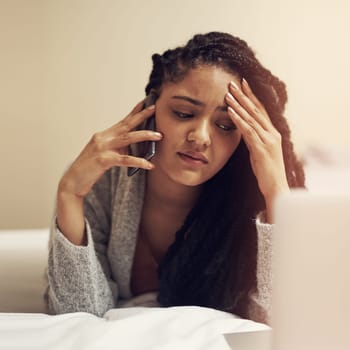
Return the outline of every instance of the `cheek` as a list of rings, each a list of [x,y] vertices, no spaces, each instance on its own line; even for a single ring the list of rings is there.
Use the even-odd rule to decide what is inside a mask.
[[[174,120],[167,115],[161,110],[159,110],[156,114],[155,118],[157,131],[161,132],[165,138],[166,137],[171,136],[172,132],[176,129],[174,125]]]
[[[217,159],[220,160],[221,165],[223,166],[228,160],[230,158],[237,148],[241,139],[241,136],[242,135],[238,134],[233,136],[233,140],[221,140],[220,145],[218,145],[219,153],[218,155],[217,153]]]
[[[178,123],[175,119],[168,115],[158,114],[156,117],[156,130],[161,133],[162,133],[163,137],[161,143],[167,145],[172,144],[177,145],[182,142],[186,134],[186,130],[184,124]]]
[[[156,149],[156,155],[164,160],[163,161],[168,161],[167,156],[173,153],[172,151],[177,149],[180,138],[181,140],[179,128],[169,116],[162,114],[158,113],[156,116],[156,130],[161,133],[163,137],[161,141],[157,142]]]

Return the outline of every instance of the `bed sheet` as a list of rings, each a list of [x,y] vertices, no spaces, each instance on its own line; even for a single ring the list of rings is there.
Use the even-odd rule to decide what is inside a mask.
[[[12,313],[0,313],[0,349],[13,350],[41,350],[75,349],[90,350],[101,349],[106,350],[111,349],[134,350],[138,349],[191,350],[216,349],[214,350],[230,349],[223,334],[227,333],[242,332],[269,329],[266,325],[238,318],[228,313],[204,307],[181,306],[183,307],[158,308],[136,307],[109,310],[102,318],[82,312],[59,315]]]

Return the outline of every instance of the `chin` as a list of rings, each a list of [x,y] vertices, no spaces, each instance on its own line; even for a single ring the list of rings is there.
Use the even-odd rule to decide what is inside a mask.
[[[197,172],[185,171],[181,171],[179,174],[178,170],[176,173],[168,174],[168,175],[173,181],[177,183],[185,186],[194,187],[199,186],[206,182],[210,177],[211,176],[206,176]]]

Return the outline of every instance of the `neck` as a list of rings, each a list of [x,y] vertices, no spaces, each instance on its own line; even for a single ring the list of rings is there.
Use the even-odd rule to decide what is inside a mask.
[[[176,183],[160,171],[155,170],[147,172],[147,183],[146,187],[145,200],[153,203],[157,205],[157,207],[184,211],[182,210],[188,211],[192,208],[199,195],[201,190],[201,186],[188,186]]]

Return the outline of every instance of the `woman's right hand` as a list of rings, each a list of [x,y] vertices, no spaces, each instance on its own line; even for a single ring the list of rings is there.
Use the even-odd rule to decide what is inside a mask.
[[[116,124],[105,130],[94,134],[89,142],[77,158],[63,176],[59,184],[59,192],[63,192],[80,197],[84,197],[90,190],[96,181],[102,176],[105,171],[114,166],[121,166],[136,167],[149,170],[153,169],[154,165],[145,159],[128,155],[128,146],[131,144],[144,141],[159,141],[163,137],[160,133],[148,130],[141,130],[135,131],[134,129],[154,113],[155,106],[154,105],[142,110],[144,101],[140,101],[135,107],[130,114]]]
[[[143,110],[143,105],[144,101],[140,101],[135,107],[125,118],[113,126],[101,132],[94,134],[92,138],[62,177],[59,183],[57,197],[57,224],[62,233],[73,243],[77,245],[86,245],[85,223],[84,218],[83,199],[100,177],[110,168],[114,166],[123,166],[136,167],[150,170],[155,166],[145,159],[128,155],[128,147],[130,144],[144,141],[158,141],[162,139],[162,134],[148,130],[141,130],[135,131],[134,129],[153,114],[155,109],[154,105]]]

